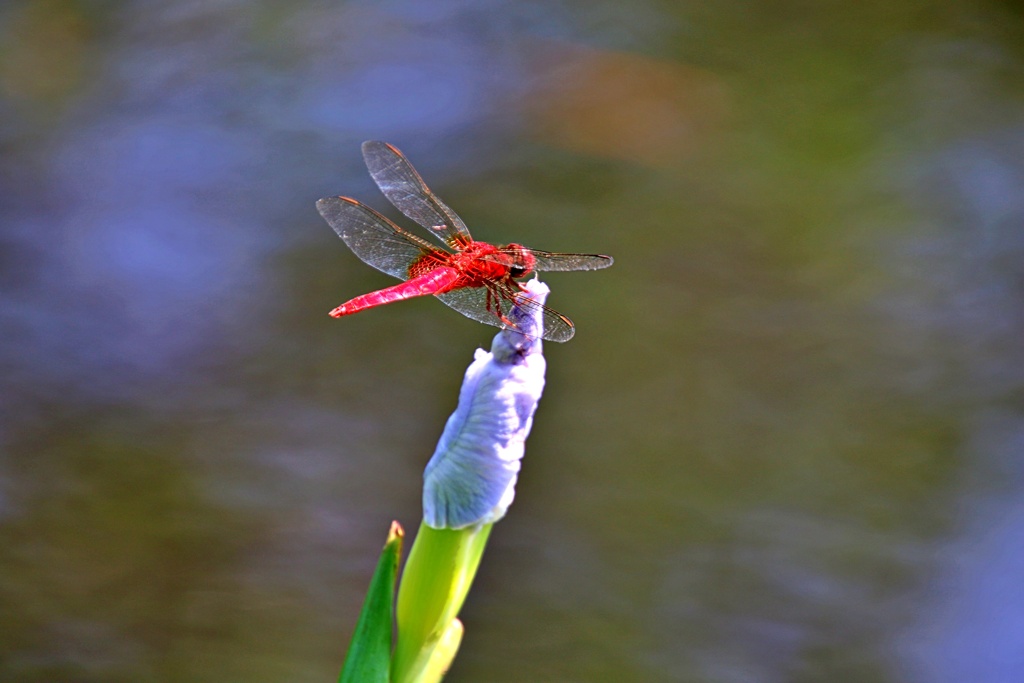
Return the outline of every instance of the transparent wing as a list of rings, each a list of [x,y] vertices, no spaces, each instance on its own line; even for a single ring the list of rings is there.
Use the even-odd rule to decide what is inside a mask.
[[[530,249],[526,249],[537,259],[533,270],[542,271],[573,271],[594,270],[606,268],[612,265],[614,261],[611,256],[602,255],[546,252]]]
[[[525,296],[517,296],[521,293],[515,286],[504,282],[494,282],[485,286],[460,288],[447,293],[436,295],[443,303],[466,316],[479,322],[507,329],[517,330],[516,326],[508,319],[508,314],[514,305],[525,307],[531,310],[540,310],[544,328],[543,339],[556,342],[566,342],[574,336],[574,326],[571,320],[556,311]]]
[[[472,239],[466,226],[459,216],[432,193],[415,169],[402,153],[392,145],[379,141],[366,141],[362,146],[364,160],[373,179],[387,199],[405,215],[427,229],[450,246],[455,247],[469,243]]]
[[[423,239],[403,229],[372,209],[355,200],[344,197],[327,197],[319,200],[316,205],[319,212],[346,244],[362,261],[396,278],[404,279],[408,277],[410,265],[421,258],[437,256],[446,258],[447,254]]]

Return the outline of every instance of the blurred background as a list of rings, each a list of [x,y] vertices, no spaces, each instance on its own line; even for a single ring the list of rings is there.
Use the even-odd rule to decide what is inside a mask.
[[[510,515],[498,525],[463,615],[468,632],[448,681],[599,681],[1003,683],[1024,680],[1024,22],[1020,1],[716,2],[294,2],[14,1],[0,8],[0,673],[2,681],[328,681],[336,678],[377,555],[393,518],[413,535],[420,519],[421,472],[453,407],[465,365],[495,332],[427,298],[333,321],[326,312],[351,297],[395,282],[357,260],[315,211],[316,198],[345,193],[398,218],[369,180],[358,147],[367,138],[395,143],[483,241],[615,255],[610,271],[548,275],[552,304],[578,324],[574,341],[547,345],[548,380]]]

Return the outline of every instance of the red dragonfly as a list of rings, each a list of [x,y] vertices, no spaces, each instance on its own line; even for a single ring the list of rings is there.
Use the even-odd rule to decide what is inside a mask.
[[[602,255],[554,253],[530,249],[518,244],[498,246],[473,239],[463,221],[430,190],[405,156],[395,146],[379,141],[366,141],[362,146],[364,159],[372,178],[389,201],[405,215],[425,228],[449,248],[440,248],[397,225],[376,211],[353,199],[345,197],[328,197],[316,202],[319,212],[354,253],[366,263],[405,282],[354,298],[331,311],[331,317],[341,317],[373,307],[417,296],[433,295],[455,310],[476,321],[508,329],[518,329],[508,314],[515,305],[541,311],[544,329],[543,339],[564,343],[574,335],[574,324],[565,316],[527,297],[518,296],[525,288],[516,280],[536,271],[570,271],[602,269],[613,264],[613,258]]]

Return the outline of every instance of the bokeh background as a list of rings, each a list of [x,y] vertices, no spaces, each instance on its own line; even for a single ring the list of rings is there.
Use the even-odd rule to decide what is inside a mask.
[[[421,476],[474,350],[495,332],[427,299],[333,321],[325,313],[350,297],[394,282],[356,260],[314,210],[319,196],[353,195],[397,218],[367,177],[358,146],[367,138],[395,143],[482,240],[615,255],[611,271],[549,275],[552,305],[576,320],[576,339],[548,347],[549,377],[511,512],[497,527],[463,616],[468,631],[449,681],[595,681],[1011,683],[1024,680],[1024,13],[1020,1],[937,1],[427,2],[14,0],[0,7],[0,673],[2,681],[327,681],[335,679],[390,520],[419,525]]]

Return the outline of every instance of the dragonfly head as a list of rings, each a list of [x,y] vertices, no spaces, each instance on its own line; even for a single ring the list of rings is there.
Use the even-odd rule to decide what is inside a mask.
[[[505,247],[503,251],[511,257],[511,263],[508,265],[509,269],[509,275],[513,278],[519,278],[528,275],[534,268],[536,260],[529,250],[521,245],[517,244],[510,244]]]

